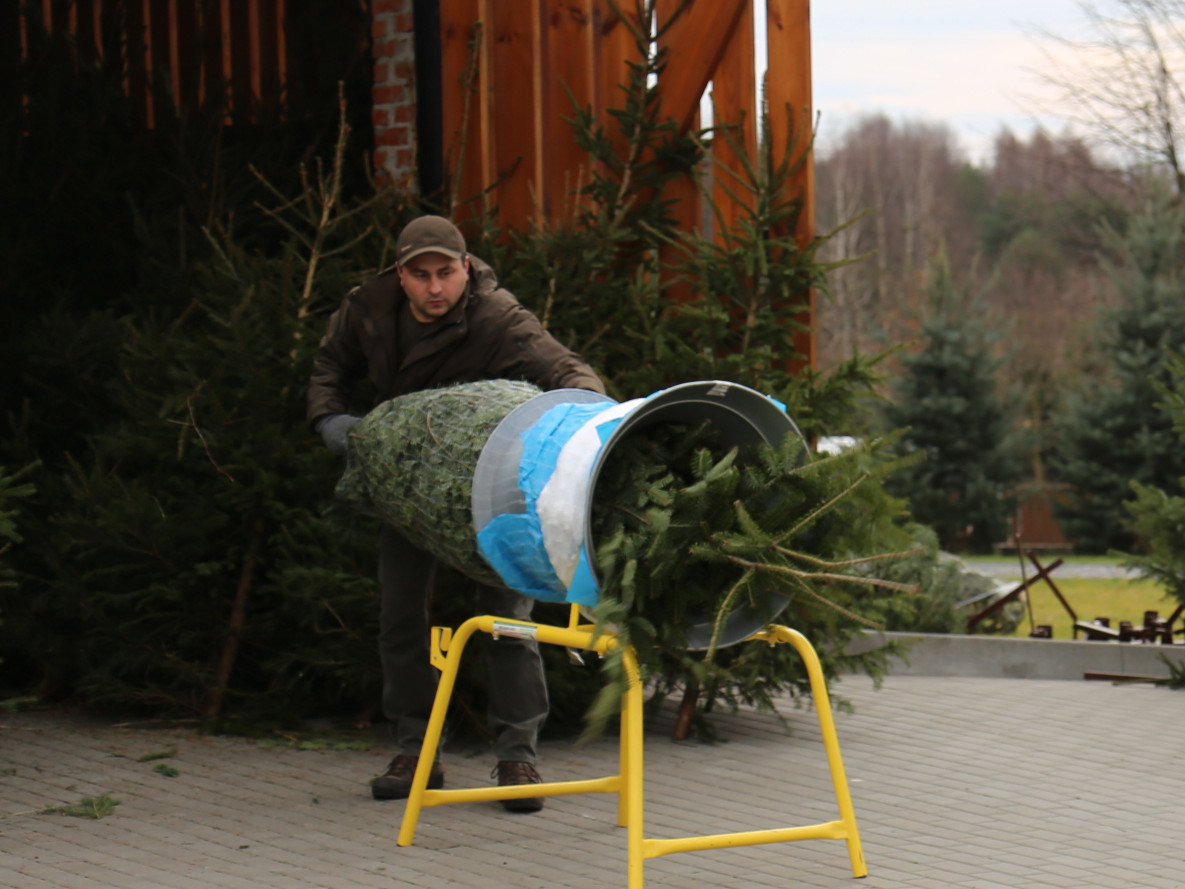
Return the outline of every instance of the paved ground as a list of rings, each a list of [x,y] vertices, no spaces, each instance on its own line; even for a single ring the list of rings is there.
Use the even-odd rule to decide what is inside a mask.
[[[55,711],[0,715],[0,886],[16,889],[353,889],[357,887],[487,887],[601,889],[626,886],[626,831],[615,826],[613,796],[586,795],[552,798],[541,815],[507,816],[495,802],[424,809],[414,847],[394,844],[404,804],[370,801],[365,780],[383,766],[391,751],[316,751],[266,747],[244,739],[114,725]],[[645,864],[646,887],[664,887],[859,887],[863,889],[1185,888],[1180,853],[1185,817],[1185,693],[1154,686],[1065,681],[892,676],[879,691],[864,677],[849,677],[836,688],[856,709],[836,717],[869,870],[866,880],[853,880],[842,841],[821,840],[670,855]],[[671,743],[669,712],[650,729],[646,741],[646,835],[660,837],[798,825],[837,817],[814,713],[790,708],[788,737],[774,716],[746,711],[717,718],[724,742],[715,745]],[[617,745],[609,739],[581,748],[561,741],[545,744],[543,767],[548,779],[598,777],[615,771]],[[451,786],[485,784],[491,764],[486,757],[451,750],[444,758]],[[120,805],[101,821],[43,812],[106,794]],[[174,750],[168,759],[141,761],[142,756]],[[153,770],[160,764],[177,770],[173,778]]]

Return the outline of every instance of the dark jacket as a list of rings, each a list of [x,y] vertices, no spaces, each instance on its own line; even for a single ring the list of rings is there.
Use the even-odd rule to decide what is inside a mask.
[[[400,304],[407,301],[394,266],[350,292],[330,318],[313,364],[307,400],[307,417],[311,424],[324,415],[348,412],[350,397],[360,379],[368,376],[375,386],[376,404],[407,393],[458,383],[501,378],[529,381],[543,389],[580,388],[604,393],[604,385],[592,369],[576,354],[555,340],[532,313],[522,306],[509,291],[499,287],[493,270],[483,262],[470,256],[470,281],[463,298],[404,356],[398,356]]]

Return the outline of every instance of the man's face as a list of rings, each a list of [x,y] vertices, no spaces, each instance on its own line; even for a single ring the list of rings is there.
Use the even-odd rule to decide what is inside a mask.
[[[408,298],[410,309],[415,320],[425,323],[438,319],[448,313],[459,301],[468,282],[469,257],[459,260],[438,253],[423,253],[398,266],[398,272],[403,289]]]

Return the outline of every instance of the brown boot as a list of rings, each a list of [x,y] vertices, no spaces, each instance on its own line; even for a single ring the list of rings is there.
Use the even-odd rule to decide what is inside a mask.
[[[371,782],[372,797],[377,800],[405,799],[409,796],[419,757],[411,754],[398,754],[390,763],[385,773]],[[427,786],[428,790],[442,788],[444,779],[443,770],[439,762],[435,762],[432,767]]]
[[[510,761],[498,761],[490,777],[496,777],[499,786],[506,786],[542,783],[542,779],[534,765],[526,762]],[[543,797],[520,797],[522,798],[506,799],[500,801],[507,811],[521,813],[531,813],[540,811],[543,807]]]

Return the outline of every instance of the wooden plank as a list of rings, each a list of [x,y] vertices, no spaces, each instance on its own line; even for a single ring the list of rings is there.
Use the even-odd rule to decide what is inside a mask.
[[[541,194],[541,111],[539,106],[540,54],[540,10],[537,0],[518,4],[493,3],[490,53],[492,101],[495,124],[492,131],[494,173],[497,180],[496,200],[503,226],[525,231],[534,216],[533,194]]]
[[[728,44],[713,77],[712,88],[715,127],[730,126],[729,134],[716,133],[713,140],[713,201],[725,227],[731,228],[752,209],[754,195],[743,186],[746,181],[745,160],[755,164],[757,157],[757,122],[758,116],[755,63],[754,11],[751,0],[746,0],[733,37]],[[716,231],[716,241],[721,242],[722,232]]]
[[[540,209],[545,219],[556,220],[571,206],[575,196],[569,193],[577,187],[582,168],[587,167],[587,153],[579,147],[574,135],[571,121],[579,108],[594,107],[596,87],[592,0],[542,0],[543,32],[541,66],[542,83],[541,104],[542,140],[547,149],[541,153],[543,169]]]
[[[619,16],[620,4],[615,8],[605,0],[594,0],[594,53],[599,65],[595,77],[594,113],[605,128],[606,134],[621,156],[625,150],[625,139],[619,131],[616,121],[608,115],[607,110],[622,108],[625,103],[630,74],[630,64],[643,61],[635,38],[627,23]],[[627,12],[634,27],[641,27],[637,16]],[[632,9],[627,3],[626,10]]]
[[[229,19],[224,18],[223,27],[229,29],[229,79],[231,86],[231,105],[232,115],[236,123],[248,123],[254,121],[254,98],[252,85],[251,7],[255,4],[241,1],[229,5]]]
[[[798,152],[809,146],[813,124],[812,107],[809,0],[767,0],[767,69],[765,89],[769,111],[771,147],[775,163],[784,156],[787,147],[796,143]],[[793,343],[797,355],[788,363],[792,370],[815,366],[817,353],[815,332],[816,324],[815,293],[812,289],[802,295],[802,305],[796,320],[807,327],[794,332]],[[813,151],[793,182],[793,189],[802,193],[803,206],[795,236],[801,247],[811,243],[815,236],[815,193]]]
[[[733,39],[739,20],[748,4],[748,0],[715,0],[711,2],[692,2],[678,18],[673,15],[685,0],[657,0],[661,36],[658,45],[668,51],[666,75],[658,85],[662,98],[664,113],[678,122],[683,133],[692,128],[698,114],[700,100],[729,43]],[[670,28],[664,32],[662,22],[672,20]]]
[[[680,232],[694,232],[701,228],[703,208],[702,194],[698,184],[692,176],[682,176],[667,182],[661,197],[672,202],[670,211]],[[694,295],[689,283],[675,280],[673,275],[667,274],[664,278],[665,289],[664,294],[666,299],[681,303],[690,300]],[[682,259],[681,250],[676,246],[664,243],[659,246],[659,261],[664,269],[670,269]]]
[[[442,83],[441,116],[446,184],[453,206],[460,197],[478,194],[489,184],[490,178],[482,144],[484,126],[489,117],[484,105],[487,92],[483,81],[487,24],[483,17],[486,5],[478,0],[451,0],[440,7]],[[445,215],[455,215],[452,207],[444,207]],[[481,68],[475,72],[470,70],[475,61]],[[481,45],[474,50],[475,40]]]
[[[605,108],[620,108],[624,101],[623,89],[628,82],[630,64],[642,61],[635,38],[628,25],[620,16],[620,6],[615,7],[606,0],[594,0],[593,6],[595,47],[598,68],[595,86],[596,92],[594,109],[603,120]],[[636,15],[626,12],[633,27],[638,28],[641,24]]]

